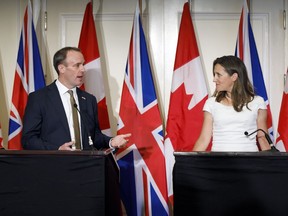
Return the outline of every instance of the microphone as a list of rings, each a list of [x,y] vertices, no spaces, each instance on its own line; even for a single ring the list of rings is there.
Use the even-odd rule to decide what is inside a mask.
[[[250,134],[246,131],[243,133],[247,136],[249,136],[259,131],[262,131],[264,133],[265,137],[268,142],[270,146],[272,151],[275,152],[279,152],[279,150],[274,146],[272,141],[269,135],[270,134],[267,134],[264,130],[260,128],[261,129],[258,129],[251,133]]]
[[[94,144],[92,140],[91,136],[87,127],[86,124],[88,122],[86,118],[86,115],[85,117],[83,116],[81,111],[78,109],[78,106],[75,102],[73,105],[76,110],[77,110],[80,115],[81,119],[85,122],[83,122],[84,128],[87,133],[88,137],[88,141],[90,148],[91,146],[92,151],[97,150],[93,144]]]

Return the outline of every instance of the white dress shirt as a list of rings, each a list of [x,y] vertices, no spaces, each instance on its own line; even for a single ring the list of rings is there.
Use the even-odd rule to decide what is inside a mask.
[[[69,127],[69,129],[72,141],[75,141],[75,136],[74,131],[73,120],[72,109],[70,101],[70,96],[68,92],[69,89],[65,86],[57,79],[55,83],[58,89],[63,106],[65,111]],[[78,108],[79,110],[80,108],[76,91],[76,87],[72,88],[74,89],[70,89],[73,91],[73,95]],[[81,117],[78,111],[79,126],[80,128],[80,135],[81,145],[81,149],[83,149],[82,144],[81,124]]]

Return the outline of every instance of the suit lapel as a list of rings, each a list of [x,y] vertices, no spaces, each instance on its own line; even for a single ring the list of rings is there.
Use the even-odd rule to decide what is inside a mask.
[[[88,139],[87,139],[90,134],[90,131],[87,131],[89,127],[87,124],[88,124],[87,120],[87,100],[88,100],[83,92],[83,91],[78,88],[76,88],[78,99],[79,106],[80,110],[81,122],[81,129],[82,139],[83,149],[88,148],[87,144],[89,143]]]
[[[52,105],[55,109],[55,113],[59,119],[65,130],[69,136],[71,136],[70,134],[68,122],[64,108],[62,101],[60,97],[60,95],[56,85],[54,81],[52,84],[48,86],[48,96],[50,101]]]
[[[88,135],[86,134],[85,136],[85,128],[86,126],[87,129],[87,125],[83,125],[88,123],[84,122],[88,120],[84,119],[87,117],[82,115],[86,115],[87,109],[87,103],[86,99],[87,100],[82,91],[78,88],[76,88],[78,99],[78,101],[80,109],[81,125],[81,127],[82,143],[84,147],[84,145],[85,139],[86,141],[85,137],[86,136]],[[88,130],[86,133],[88,133],[89,134]]]
[[[83,93],[80,89],[77,88],[76,92],[77,91],[78,100],[80,108],[82,111],[86,111],[87,109],[87,103],[86,99],[87,100]]]

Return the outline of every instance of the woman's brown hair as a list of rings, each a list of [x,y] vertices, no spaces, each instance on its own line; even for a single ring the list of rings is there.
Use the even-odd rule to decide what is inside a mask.
[[[234,84],[233,89],[232,87],[231,97],[234,110],[238,112],[242,111],[243,107],[245,106],[249,109],[247,104],[253,100],[255,95],[253,86],[252,85],[248,77],[248,75],[246,67],[242,60],[235,56],[230,55],[232,56],[226,56],[220,57],[214,60],[213,65],[213,72],[214,74],[214,69],[216,64],[220,64],[231,77],[235,72],[238,76],[238,77]],[[227,95],[227,91],[221,91],[219,92],[215,90],[214,94],[212,95],[216,97],[216,101],[219,102],[223,100]]]

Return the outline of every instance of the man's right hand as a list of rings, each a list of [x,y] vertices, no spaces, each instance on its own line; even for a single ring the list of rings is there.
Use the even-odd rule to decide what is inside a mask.
[[[72,146],[74,143],[73,141],[65,143],[64,144],[60,146],[58,150],[64,150],[73,151]]]

